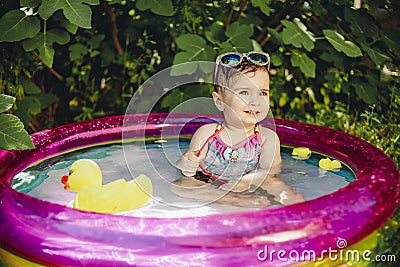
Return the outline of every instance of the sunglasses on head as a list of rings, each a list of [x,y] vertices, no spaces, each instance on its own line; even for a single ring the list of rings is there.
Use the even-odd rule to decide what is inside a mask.
[[[270,57],[268,53],[263,52],[259,52],[253,51],[254,52],[242,53],[234,52],[230,52],[222,54],[217,57],[216,62],[217,64],[221,64],[225,66],[233,67],[237,66],[242,63],[243,59],[244,58],[245,58],[251,63],[255,65],[262,66],[267,66],[268,71],[269,69],[270,61]]]

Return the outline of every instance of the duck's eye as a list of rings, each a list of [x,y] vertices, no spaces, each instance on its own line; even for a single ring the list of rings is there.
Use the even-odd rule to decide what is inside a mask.
[[[69,170],[69,175],[68,173],[69,177],[73,172],[72,170]]]

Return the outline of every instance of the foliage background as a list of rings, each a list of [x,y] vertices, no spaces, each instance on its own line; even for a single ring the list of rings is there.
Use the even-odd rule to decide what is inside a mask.
[[[158,71],[175,64],[198,60],[214,61],[217,54],[228,51],[263,50],[271,54],[271,100],[274,116],[322,125],[359,136],[384,150],[399,166],[400,108],[399,76],[400,2],[385,0],[354,1],[346,0],[276,0],[226,0],[222,1],[202,0],[67,0],[63,1],[41,0],[0,1],[0,93],[16,98],[10,103],[10,98],[0,98],[0,135],[12,136],[8,129],[26,130],[30,133],[74,121],[90,119],[97,117],[123,114],[132,96],[143,82]],[[154,111],[168,111],[182,101],[193,97],[210,95],[210,87],[198,85],[177,88],[168,93]],[[378,242],[377,251],[395,251],[399,257],[399,232],[397,212],[393,220],[382,228],[383,235]],[[24,123],[16,127],[2,127],[19,123],[4,121],[14,114]],[[181,73],[192,74],[202,70],[191,69],[187,70],[177,69]],[[20,144],[17,148],[27,148]],[[7,143],[0,146],[5,149]]]

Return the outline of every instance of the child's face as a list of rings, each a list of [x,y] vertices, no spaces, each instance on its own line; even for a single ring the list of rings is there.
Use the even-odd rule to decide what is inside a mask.
[[[269,76],[268,72],[262,70],[258,70],[254,72],[244,73],[243,75],[239,75],[233,78],[234,80],[231,87],[222,89],[219,93],[214,92],[213,95],[219,109],[224,112],[225,122],[237,125],[237,127],[254,127],[255,124],[265,119],[268,113],[270,101],[269,98]]]

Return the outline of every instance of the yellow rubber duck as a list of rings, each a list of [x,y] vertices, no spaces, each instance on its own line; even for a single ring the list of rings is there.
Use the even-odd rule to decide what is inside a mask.
[[[296,159],[304,160],[309,158],[311,155],[311,150],[309,148],[305,147],[297,147],[293,149],[292,153],[292,157]]]
[[[324,158],[319,161],[319,167],[326,170],[333,170],[337,169],[342,168],[340,161],[336,160],[332,160],[328,158]]]
[[[102,186],[102,174],[98,165],[93,161],[89,159],[79,159],[71,165],[69,175],[63,176],[61,180],[64,185],[64,189],[72,191],[78,192],[75,197],[73,207],[81,210],[98,212],[103,213],[116,213],[136,209],[141,207],[147,204],[152,194],[152,182],[146,175],[142,174],[133,180],[128,182],[123,179],[117,180]]]

